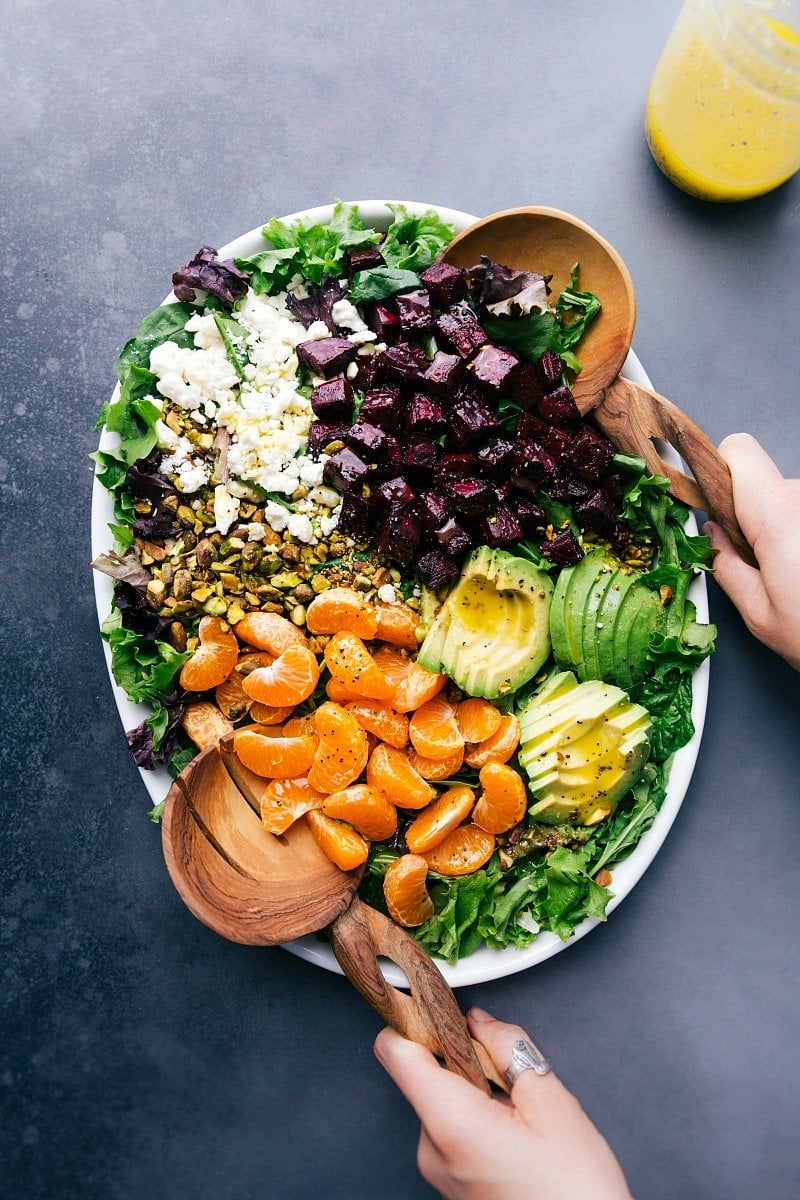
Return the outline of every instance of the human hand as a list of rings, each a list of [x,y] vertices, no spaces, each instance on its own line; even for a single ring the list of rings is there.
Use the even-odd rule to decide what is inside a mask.
[[[424,1178],[449,1200],[632,1200],[623,1174],[611,1150],[574,1097],[551,1071],[544,1076],[527,1069],[515,1079],[510,1097],[490,1098],[460,1077],[443,1068],[428,1050],[387,1028],[376,1037],[375,1054],[411,1104],[422,1122],[417,1163]],[[527,1037],[520,1028],[500,1022],[478,1009],[472,1009],[468,1017],[471,1034],[484,1046],[501,1076],[508,1066],[514,1041]]]
[[[800,480],[784,478],[773,461],[753,437],[740,433],[726,437],[718,449],[731,470],[736,516],[745,537],[752,547],[759,565],[757,570],[742,560],[721,528],[711,520],[704,527],[718,552],[714,560],[715,577],[743,618],[749,630],[762,642],[800,670],[800,617],[797,612],[800,592]]]

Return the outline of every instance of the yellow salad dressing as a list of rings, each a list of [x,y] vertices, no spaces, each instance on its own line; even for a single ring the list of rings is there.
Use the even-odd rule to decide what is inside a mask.
[[[786,0],[777,4],[770,0],[686,0],[653,76],[647,100],[646,135],[653,157],[666,176],[685,191],[711,201],[738,201],[760,195],[780,185],[800,168],[800,32],[786,21],[798,22],[800,6]]]

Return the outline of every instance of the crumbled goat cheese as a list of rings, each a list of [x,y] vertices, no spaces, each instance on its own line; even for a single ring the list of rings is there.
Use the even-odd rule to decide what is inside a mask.
[[[240,500],[229,492],[225,485],[221,484],[214,489],[214,511],[216,528],[225,535],[237,519],[240,507]]]
[[[380,600],[385,603],[392,604],[397,602],[397,597],[395,589],[392,585],[387,583],[380,586],[377,590],[377,595]]]

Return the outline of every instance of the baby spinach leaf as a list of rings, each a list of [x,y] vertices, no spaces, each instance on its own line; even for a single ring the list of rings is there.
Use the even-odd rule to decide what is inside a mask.
[[[358,272],[354,276],[348,295],[352,303],[359,303],[379,301],[399,292],[410,290],[420,286],[419,275],[409,270],[392,268],[387,266],[373,268]]]
[[[150,352],[156,347],[167,341],[172,341],[183,348],[192,348],[194,344],[192,335],[185,329],[185,325],[195,310],[188,303],[176,302],[161,306],[146,316],[141,323],[137,335],[126,343],[117,361],[115,369],[118,376],[121,380],[128,365],[149,369]]]

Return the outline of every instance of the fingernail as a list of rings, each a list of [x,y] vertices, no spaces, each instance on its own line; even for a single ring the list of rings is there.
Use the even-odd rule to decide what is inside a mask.
[[[489,1013],[478,1007],[471,1007],[469,1011],[469,1016],[478,1023],[489,1021],[493,1019]]]

